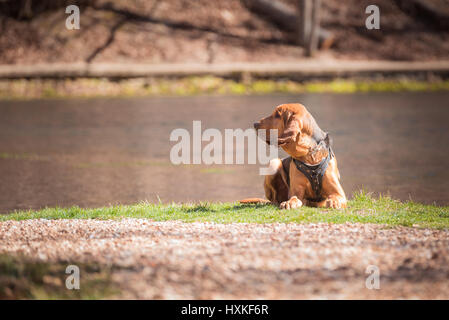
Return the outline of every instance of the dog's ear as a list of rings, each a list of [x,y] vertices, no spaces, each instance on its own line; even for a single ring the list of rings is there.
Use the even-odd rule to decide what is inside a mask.
[[[326,147],[331,147],[332,141],[331,136],[330,138],[329,133],[326,132],[325,134],[327,135],[325,136],[324,140]]]
[[[299,135],[300,134],[299,121],[295,116],[294,114],[284,112],[283,116],[284,124],[284,129],[281,135],[279,136],[278,141],[278,145],[281,146],[291,142],[296,142],[298,134]]]

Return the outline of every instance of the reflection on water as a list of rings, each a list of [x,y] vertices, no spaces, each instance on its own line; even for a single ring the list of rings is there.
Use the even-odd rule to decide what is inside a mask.
[[[289,102],[301,102],[307,106],[323,130],[330,132],[342,177],[342,183],[348,196],[361,188],[378,193],[386,193],[403,200],[411,199],[426,203],[449,204],[448,139],[449,93],[398,93],[341,95],[325,94],[309,94],[294,96],[197,97],[189,98],[107,99],[34,101],[22,102],[0,101],[0,212],[49,206],[69,206],[74,205],[93,207],[119,203],[126,204],[142,201],[180,202],[205,200],[222,201],[234,201],[244,197],[263,196],[262,177],[258,175],[259,165],[172,165],[169,159],[170,149],[175,143],[169,141],[170,132],[176,128],[187,128],[191,133],[193,120],[202,120],[202,129],[217,128],[223,132],[225,128],[249,128],[255,120],[268,115],[277,104]]]

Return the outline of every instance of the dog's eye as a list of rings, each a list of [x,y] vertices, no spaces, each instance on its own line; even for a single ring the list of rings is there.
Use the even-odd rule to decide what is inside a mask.
[[[275,118],[280,118],[280,113],[278,112],[275,113]]]

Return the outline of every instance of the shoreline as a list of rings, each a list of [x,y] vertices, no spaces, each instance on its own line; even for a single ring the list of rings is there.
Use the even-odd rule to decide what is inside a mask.
[[[398,92],[449,91],[449,80],[437,77],[426,80],[414,77],[405,77],[385,78],[381,77],[369,79],[357,78],[337,78],[330,80],[314,80],[298,81],[286,79],[244,79],[236,80],[213,76],[190,76],[178,78],[142,78],[115,80],[104,78],[99,79],[87,78],[65,79],[16,79],[0,80],[0,100],[21,100],[67,98],[152,97],[176,96],[217,95],[245,95],[284,94],[317,93],[345,93],[368,92]]]

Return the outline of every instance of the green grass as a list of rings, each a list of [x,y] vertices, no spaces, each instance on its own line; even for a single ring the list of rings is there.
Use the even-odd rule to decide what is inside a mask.
[[[0,159],[11,159],[30,160],[39,160],[43,158],[35,154],[23,153],[16,153],[0,152]]]
[[[176,96],[213,95],[223,95],[274,94],[278,93],[287,94],[310,93],[349,93],[362,92],[435,91],[449,91],[449,81],[440,79],[429,81],[416,80],[412,78],[398,79],[367,80],[359,79],[336,79],[325,81],[319,81],[315,80],[302,82],[285,79],[252,79],[245,81],[235,80],[212,76],[189,76],[180,78],[168,79],[161,78],[151,79],[124,79],[120,81],[114,81],[106,79],[88,79],[84,78],[59,80],[55,79],[34,79],[0,80],[0,99],[71,98],[114,97]]]
[[[389,197],[381,196],[375,200],[370,194],[360,192],[355,195],[345,210],[323,209],[305,207],[293,210],[279,210],[276,206],[266,205],[245,205],[237,203],[211,203],[189,204],[161,204],[141,203],[136,205],[124,206],[123,205],[90,209],[85,209],[77,207],[65,208],[47,208],[37,211],[20,211],[10,214],[0,216],[0,221],[32,219],[110,219],[133,218],[148,218],[156,221],[179,220],[188,222],[243,223],[343,223],[349,222],[356,223],[368,223],[383,224],[389,226],[395,226],[399,225],[411,227],[419,227],[445,229],[449,227],[449,207],[427,205],[411,202],[402,203]]]

